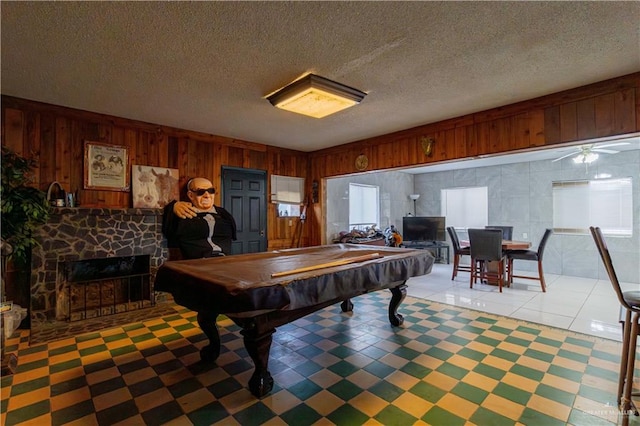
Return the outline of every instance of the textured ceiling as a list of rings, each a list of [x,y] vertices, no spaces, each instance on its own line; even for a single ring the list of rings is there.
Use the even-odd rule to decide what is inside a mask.
[[[446,119],[640,71],[640,2],[5,2],[1,4],[2,65],[1,88],[3,94],[133,119],[304,151],[325,148]],[[368,92],[362,104],[321,120],[274,109],[263,97],[306,72],[312,72]]]

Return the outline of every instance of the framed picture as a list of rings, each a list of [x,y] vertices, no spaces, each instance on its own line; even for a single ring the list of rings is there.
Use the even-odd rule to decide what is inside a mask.
[[[128,148],[124,146],[111,145],[97,142],[85,141],[84,166],[84,189],[91,189],[130,192],[130,183]]]
[[[136,165],[132,165],[132,184],[133,208],[162,208],[173,200],[179,200],[179,170],[167,168]]]

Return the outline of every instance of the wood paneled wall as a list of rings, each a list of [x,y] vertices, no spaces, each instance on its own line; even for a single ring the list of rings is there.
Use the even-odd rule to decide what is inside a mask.
[[[51,182],[58,180],[66,190],[80,189],[79,203],[86,206],[129,207],[131,203],[130,193],[82,190],[83,170],[83,140],[90,140],[128,146],[133,164],[179,168],[182,185],[191,176],[207,176],[220,187],[222,165],[264,170],[268,173],[305,178],[309,198],[314,180],[319,184],[318,202],[309,205],[301,246],[320,244],[324,235],[323,204],[323,178],[356,173],[355,158],[362,153],[369,158],[366,172],[404,168],[478,156],[542,148],[553,145],[574,143],[580,140],[640,132],[640,72],[625,76],[530,100],[310,153],[286,150],[255,143],[108,116],[4,96],[2,100],[2,143],[25,155],[40,154],[36,185],[45,191]],[[291,246],[299,219],[277,218],[275,206],[268,204],[268,248],[275,249]],[[422,148],[422,138],[433,138],[435,142],[431,156],[425,155]]]
[[[35,102],[17,98],[2,96],[2,144],[27,157],[39,159],[34,184],[45,192],[53,181],[59,182],[66,191],[78,191],[78,201],[81,206],[123,208],[132,206],[131,192],[88,190],[83,189],[84,140],[124,146],[128,147],[131,164],[175,168],[179,170],[181,188],[190,177],[202,176],[208,178],[220,189],[222,166],[266,170],[268,175],[275,174],[307,178],[308,154],[301,152],[276,148],[262,144],[195,132]],[[276,205],[268,203],[267,234],[269,249],[289,247],[298,219],[291,218],[291,222],[276,217]],[[307,244],[305,235],[301,243]]]

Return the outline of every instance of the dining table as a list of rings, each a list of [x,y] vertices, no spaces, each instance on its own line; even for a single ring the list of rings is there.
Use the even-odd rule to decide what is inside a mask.
[[[502,247],[503,251],[514,250],[528,250],[531,246],[531,242],[527,241],[507,240],[502,240]],[[487,262],[487,269],[493,271],[497,270],[499,262],[492,262]],[[461,248],[469,248],[470,244],[469,240],[460,240]],[[505,263],[505,267],[503,271],[503,277],[505,283],[507,279],[506,261]],[[498,285],[498,281],[488,280],[486,284],[494,285]]]

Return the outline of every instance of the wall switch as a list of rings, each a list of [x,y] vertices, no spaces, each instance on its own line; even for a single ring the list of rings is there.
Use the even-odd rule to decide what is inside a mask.
[[[528,234],[526,233],[523,233],[522,235],[524,240],[525,238],[525,241],[528,237]]]

